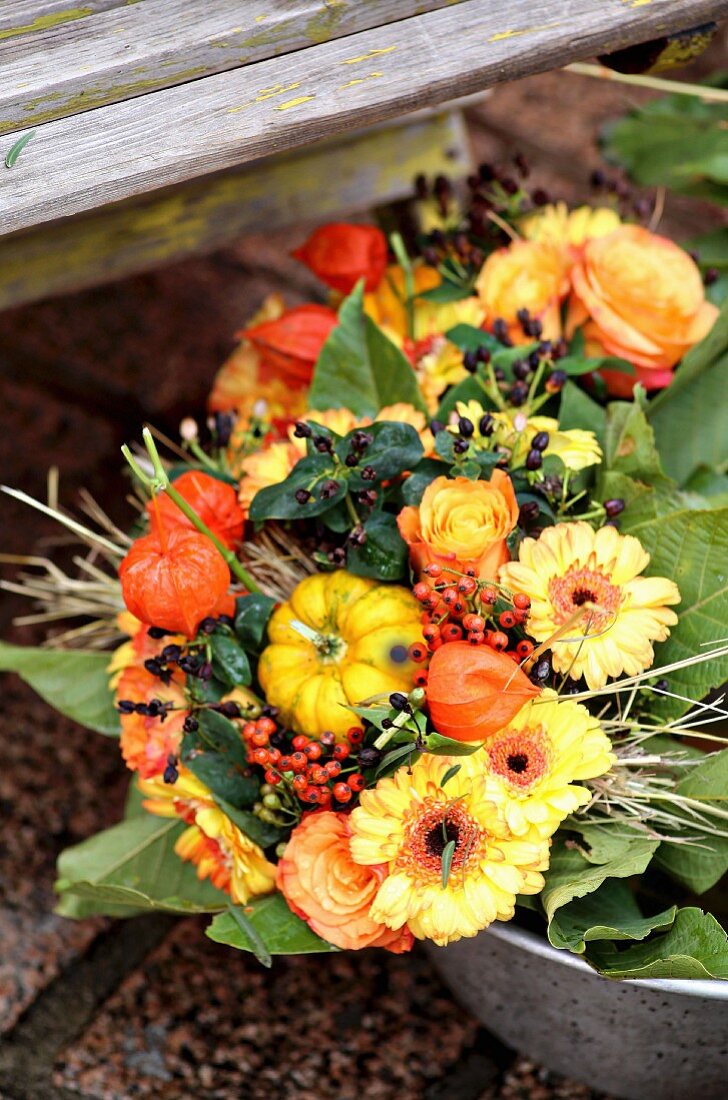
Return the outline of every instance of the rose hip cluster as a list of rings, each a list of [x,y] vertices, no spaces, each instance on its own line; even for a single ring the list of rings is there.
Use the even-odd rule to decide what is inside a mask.
[[[347,743],[337,743],[333,733],[324,731],[317,740],[302,734],[294,735],[290,741],[290,748],[285,746],[284,734],[279,731],[275,721],[269,717],[262,717],[254,721],[246,722],[241,733],[248,748],[249,762],[265,769],[265,783],[272,787],[283,785],[294,793],[300,801],[322,809],[343,808],[366,784],[365,778],[356,768],[355,755],[363,739],[364,733],[360,727],[351,727],[347,732]]]
[[[530,657],[534,650],[534,643],[521,635],[520,629],[529,617],[530,599],[520,593],[511,598],[491,583],[476,579],[474,573],[457,574],[437,563],[432,563],[424,567],[423,572],[428,577],[414,585],[413,593],[424,609],[422,614],[424,644],[415,643],[409,650],[411,660],[420,663],[444,644],[465,640],[474,646],[487,645],[519,663]],[[419,673],[416,680],[420,684],[426,683],[426,673]]]

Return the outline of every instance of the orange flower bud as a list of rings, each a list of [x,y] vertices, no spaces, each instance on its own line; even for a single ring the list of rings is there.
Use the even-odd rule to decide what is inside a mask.
[[[374,291],[381,281],[387,264],[387,244],[385,235],[376,226],[339,223],[333,223],[321,227],[315,231],[302,246],[292,252],[292,256],[300,260],[324,283],[343,294],[349,294],[361,277],[365,279],[365,291]]]
[[[303,387],[309,384],[317,358],[326,340],[337,322],[336,311],[327,307],[314,304],[307,304],[286,311],[279,319],[265,322],[246,329],[236,335],[250,341],[261,355],[259,376],[263,381],[282,374],[292,386]]]
[[[244,521],[244,514],[237,500],[235,488],[219,479],[199,471],[187,471],[174,481],[173,486],[190,505],[204,523],[230,550],[242,540]],[[152,530],[157,532],[160,522],[167,532],[177,527],[189,530],[196,530],[190,521],[167,494],[163,492],[147,504]]]
[[[472,646],[466,641],[450,643],[439,648],[431,657],[426,693],[431,718],[438,732],[459,741],[484,740],[506,727],[525,703],[540,692],[510,658],[486,646]]]
[[[165,532],[154,532],[135,541],[119,567],[123,598],[128,610],[144,623],[192,637],[200,621],[212,612],[226,593],[230,582],[230,571],[220,553],[207,537],[183,527],[177,527]]]

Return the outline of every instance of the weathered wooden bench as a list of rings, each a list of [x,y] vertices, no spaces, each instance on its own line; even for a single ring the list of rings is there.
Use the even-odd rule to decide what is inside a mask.
[[[520,77],[728,15],[728,0],[423,0],[11,0],[0,3],[0,308],[151,267],[187,253],[215,248],[251,226],[272,226],[308,213],[319,217],[401,196],[418,170],[466,172],[467,144],[457,113],[437,111],[402,123],[402,116]]]

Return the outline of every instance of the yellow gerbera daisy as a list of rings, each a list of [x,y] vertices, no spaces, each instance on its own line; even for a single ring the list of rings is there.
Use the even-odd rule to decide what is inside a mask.
[[[591,796],[589,790],[573,782],[599,776],[608,770],[616,760],[609,741],[597,721],[584,706],[569,700],[560,701],[555,692],[545,691],[538,698],[527,703],[506,728],[489,740],[484,748],[466,759],[470,769],[484,768],[486,773],[486,793],[502,803],[508,828],[516,835],[528,834],[533,828],[543,838],[551,837],[565,817],[587,803]]]
[[[424,342],[422,350],[416,356],[414,367],[423,397],[430,413],[435,414],[441,398],[446,389],[464,380],[468,375],[463,362],[463,352],[442,335],[435,335]]]
[[[548,865],[548,843],[534,833],[516,838],[508,828],[496,792],[487,795],[485,772],[463,767],[443,787],[441,783],[453,760],[426,754],[411,769],[401,768],[391,777],[381,779],[373,789],[362,792],[360,806],[351,814],[351,851],[355,862],[365,865],[388,865],[389,875],[382,881],[370,911],[371,918],[395,930],[407,925],[415,936],[442,945],[462,937],[471,937],[497,919],[506,920],[512,918],[517,894],[538,893],[544,885],[541,873]],[[446,848],[453,853],[450,869],[443,886],[443,854]]]
[[[602,456],[602,451],[593,432],[579,429],[560,430],[557,419],[543,416],[528,417],[525,412],[516,409],[508,411],[491,413],[494,429],[491,437],[485,438],[480,433],[479,424],[486,411],[478,401],[457,402],[457,416],[469,419],[476,426],[472,441],[476,447],[480,444],[497,445],[510,450],[512,466],[523,466],[535,435],[541,432],[548,432],[549,442],[544,454],[559,457],[567,469],[577,471],[599,462]],[[448,429],[457,433],[456,423]]]
[[[266,858],[261,848],[237,827],[216,804],[210,790],[187,769],[179,765],[177,780],[172,784],[164,783],[161,778],[139,781],[139,789],[146,797],[144,805],[148,811],[163,817],[178,816],[190,826],[178,838],[174,849],[179,858],[194,863],[199,879],[209,878],[216,887],[228,893],[236,904],[245,904],[252,897],[272,892],[275,887],[276,868]]]
[[[617,212],[609,208],[593,208],[585,205],[570,211],[565,201],[547,205],[521,219],[519,223],[519,230],[526,239],[552,244],[570,250],[577,249],[593,238],[607,235],[620,226],[621,220]]]
[[[554,669],[577,679],[584,676],[590,689],[602,688],[610,676],[634,675],[651,666],[654,659],[652,642],[666,640],[670,627],[677,622],[677,615],[665,605],[680,603],[680,593],[675,583],[667,578],[640,576],[651,559],[636,537],[621,535],[609,525],[595,532],[588,523],[581,521],[546,528],[538,540],[524,539],[519,548],[519,561],[505,564],[499,572],[499,581],[514,593],[523,593],[532,600],[527,630],[539,643],[547,640],[581,610],[584,615],[551,648]]]

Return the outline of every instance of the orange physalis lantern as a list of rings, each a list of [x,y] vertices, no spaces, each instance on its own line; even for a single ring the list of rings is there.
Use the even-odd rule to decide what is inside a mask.
[[[365,279],[365,291],[374,291],[382,280],[387,265],[388,251],[386,237],[376,226],[339,223],[333,223],[321,227],[315,231],[301,247],[293,251],[292,255],[303,263],[327,285],[343,294],[349,294],[361,277]]]
[[[486,646],[474,647],[465,641],[443,644],[431,657],[426,691],[428,706],[433,724],[440,733],[459,741],[484,740],[507,726],[525,703],[540,692],[512,659]]]
[[[261,355],[260,377],[264,382],[268,378],[282,375],[290,385],[301,387],[307,386],[311,379],[315,363],[326,340],[337,323],[337,313],[331,308],[314,304],[307,304],[286,311],[279,319],[265,322],[248,328],[237,334],[251,342]]]
[[[235,487],[201,471],[187,471],[173,482],[174,487],[189,504],[203,522],[227,548],[232,549],[243,539],[244,514],[238,502]],[[154,502],[148,501],[147,508],[153,532],[157,530],[162,522],[167,533],[178,527],[188,530],[195,530],[191,522],[165,492],[161,492]]]
[[[220,553],[206,536],[180,526],[152,533],[135,541],[119,567],[123,598],[129,611],[144,623],[192,637],[202,619],[211,614],[226,593],[230,582],[230,571]]]

